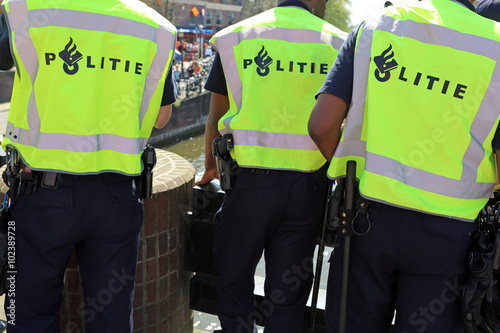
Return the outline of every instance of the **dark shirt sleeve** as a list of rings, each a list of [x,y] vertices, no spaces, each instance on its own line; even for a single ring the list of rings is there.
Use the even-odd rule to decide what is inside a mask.
[[[499,126],[498,126],[494,137],[492,141],[492,146],[495,151],[499,150],[498,154],[499,152],[500,154],[500,123]]]
[[[172,74],[172,67],[171,67],[166,77],[165,82],[164,90],[162,99],[161,106],[166,106],[172,104],[177,100],[178,94],[178,89],[177,84],[173,75]]]
[[[3,13],[0,17],[0,70],[8,70],[12,68],[14,64],[10,48],[9,35],[9,31],[5,16]]]
[[[205,85],[205,89],[214,93],[217,93],[228,97],[227,86],[226,81],[219,53],[217,53],[215,57],[214,61]]]
[[[336,96],[344,100],[348,106],[350,105],[352,96],[353,78],[353,64],[356,42],[357,36],[361,25],[351,31],[340,49],[336,59],[329,71],[322,86],[316,95],[316,97],[322,93],[328,93]]]

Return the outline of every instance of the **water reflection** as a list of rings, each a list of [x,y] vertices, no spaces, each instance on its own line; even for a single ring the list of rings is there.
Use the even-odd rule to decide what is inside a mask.
[[[163,147],[162,148],[170,152],[172,152],[182,157],[192,164],[196,171],[196,178],[200,178],[203,173],[204,169],[204,135],[202,132],[201,134],[181,140],[177,140],[176,142],[170,144]]]

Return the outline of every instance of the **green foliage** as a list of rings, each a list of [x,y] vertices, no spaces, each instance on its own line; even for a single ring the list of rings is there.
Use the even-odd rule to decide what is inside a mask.
[[[327,8],[324,19],[338,28],[348,33],[352,28],[350,25],[350,11],[348,7],[350,0],[330,0],[327,4]]]
[[[283,0],[242,0],[243,7],[242,10],[242,20],[258,14],[270,9],[271,9],[277,6],[278,2],[282,2]]]

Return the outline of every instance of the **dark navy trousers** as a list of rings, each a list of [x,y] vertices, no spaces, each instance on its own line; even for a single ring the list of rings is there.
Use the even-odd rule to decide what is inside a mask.
[[[313,276],[313,255],[323,215],[326,191],[326,171],[325,167],[314,173],[306,173],[287,171],[271,171],[267,173],[258,173],[251,170],[242,168],[237,176],[234,188],[227,192],[218,216],[215,244],[215,263],[219,275],[217,287],[218,299],[217,311],[224,333],[239,333],[254,332],[254,319],[257,314],[254,303],[254,278],[256,267],[263,253],[265,260],[265,298],[262,311],[264,317],[266,333],[292,333],[301,331],[306,303],[310,292]]]
[[[5,304],[7,314],[12,312],[7,307],[14,301],[15,323],[8,326],[8,333],[24,333],[28,332],[47,333],[69,332],[71,327],[59,327],[59,312],[66,268],[72,252],[76,250],[84,295],[84,304],[77,306],[77,312],[86,318],[86,333],[132,332],[132,317],[134,282],[136,270],[139,234],[143,219],[143,210],[133,178],[116,174],[103,174],[88,176],[78,176],[62,175],[57,189],[42,188],[38,182],[35,193],[27,195],[23,190],[15,204],[12,218],[15,223],[17,273],[15,277],[15,291],[13,297],[7,297]]]
[[[387,333],[395,313],[395,333],[464,333],[459,314],[459,306],[463,285],[466,279],[468,252],[472,244],[471,234],[476,224],[406,210],[378,203],[369,203],[368,210],[371,229],[365,236],[351,236],[349,280],[348,284],[347,317],[346,329],[348,333]],[[327,333],[338,333],[340,307],[340,293],[343,250],[343,237],[337,237],[335,248],[331,259],[329,275],[325,318],[327,323]],[[355,224],[359,231],[367,229],[367,215],[359,215]]]

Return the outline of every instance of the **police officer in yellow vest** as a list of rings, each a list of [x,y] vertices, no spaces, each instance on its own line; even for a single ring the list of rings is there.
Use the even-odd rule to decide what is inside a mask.
[[[10,277],[16,284],[8,293],[5,302],[9,333],[24,332],[58,332],[71,329],[59,326],[59,313],[65,270],[72,252],[76,251],[84,294],[84,303],[76,310],[85,317],[86,332],[132,332],[132,306],[139,237],[143,216],[143,211],[136,180],[142,169],[141,155],[154,126],[163,127],[170,117],[172,104],[177,97],[177,88],[169,70],[176,38],[176,28],[163,17],[140,1],[131,0],[79,1],[5,0],[3,4],[2,31],[0,42],[1,69],[9,69],[15,61],[16,71],[6,134],[2,146],[13,151],[13,165],[19,162],[21,183],[19,194],[12,193],[13,206],[12,219],[15,229],[15,248],[16,272]]]
[[[467,261],[474,221],[492,193],[497,178],[495,150],[500,149],[500,142],[496,136],[500,113],[498,109],[499,97],[500,26],[477,15],[468,0],[425,0],[406,7],[388,7],[382,16],[364,22],[350,34],[318,95],[309,123],[309,133],[327,159],[332,160],[327,175],[333,179],[345,175],[346,161],[356,160],[360,195],[369,201],[367,214],[359,214],[354,225],[358,233],[369,230],[365,235],[351,238],[346,331],[352,333],[386,333],[395,315],[395,332],[464,332],[458,312],[462,288],[466,277]],[[326,315],[327,333],[338,332],[343,238],[338,236],[329,275]],[[347,113],[345,127],[341,135],[341,125]]]
[[[266,263],[264,312],[265,332],[300,332],[312,280],[312,258],[322,214],[322,203],[326,188],[326,161],[307,134],[307,123],[314,101],[315,89],[319,89],[347,34],[322,20],[326,6],[326,0],[289,0],[272,9],[220,31],[211,40],[218,53],[205,87],[212,92],[211,107],[206,128],[206,171],[198,184],[205,184],[217,175],[211,147],[212,142],[219,133],[232,136],[235,148],[230,151],[238,166],[232,188],[227,191],[218,219],[215,246],[215,262],[219,272],[217,312],[225,333],[255,332],[254,320],[256,313],[253,296],[255,269],[264,251]]]

